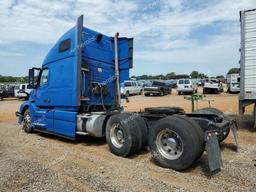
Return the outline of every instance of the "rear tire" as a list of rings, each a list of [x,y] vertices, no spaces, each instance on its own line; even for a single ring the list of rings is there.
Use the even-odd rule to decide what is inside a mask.
[[[139,150],[145,146],[149,145],[148,144],[148,129],[146,123],[142,117],[138,116],[137,116],[135,120],[137,121],[137,125],[138,125],[137,127],[140,132],[141,132],[141,136],[140,140],[142,141],[142,145]]]
[[[175,115],[175,117],[177,117],[188,123],[189,126],[190,124],[191,129],[192,129],[197,133],[196,137],[197,135],[197,140],[198,142],[197,143],[198,145],[197,150],[198,148],[197,153],[195,160],[195,161],[199,159],[202,155],[204,151],[205,148],[204,143],[204,133],[202,129],[198,123],[192,119],[186,116],[181,116]]]
[[[156,122],[154,126],[149,130],[149,145],[152,155],[154,161],[159,165],[163,167],[170,168],[175,170],[180,171],[187,169],[193,163],[196,158],[198,152],[197,133],[189,126],[188,122],[184,121],[176,116],[171,116],[162,119]]]
[[[23,117],[23,130],[27,133],[31,133],[33,132],[32,123],[32,119],[29,109],[25,110]]]
[[[134,124],[134,122],[127,113],[124,113],[120,114],[112,115],[109,119],[106,126],[106,138],[110,151],[114,154],[118,156],[126,157],[131,155],[138,151],[140,141],[140,137],[137,129]]]
[[[128,97],[130,96],[129,90],[128,92],[127,90],[125,96]]]
[[[145,95],[146,97],[151,95],[148,93],[144,93],[144,97]]]

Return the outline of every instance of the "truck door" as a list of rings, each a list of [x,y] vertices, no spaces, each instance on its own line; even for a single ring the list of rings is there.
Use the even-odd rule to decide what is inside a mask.
[[[50,101],[48,97],[48,88],[49,74],[49,70],[50,69],[46,68],[42,70],[40,77],[39,84],[36,90],[35,97],[33,101],[37,107],[44,107],[49,106]]]
[[[31,98],[31,102],[35,104],[37,108],[36,109],[34,112],[33,118],[34,118],[33,122],[34,126],[35,126],[40,129],[45,129],[49,131],[53,131],[53,110],[50,110],[50,103],[48,91],[49,83],[49,69],[47,68],[43,68],[40,74],[37,88],[35,90],[35,94],[33,94]]]

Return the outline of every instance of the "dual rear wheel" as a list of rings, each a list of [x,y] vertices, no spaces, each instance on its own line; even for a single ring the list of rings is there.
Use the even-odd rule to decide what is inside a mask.
[[[147,145],[147,127],[145,121],[139,116],[135,113],[120,113],[122,114],[118,114],[111,116],[107,123],[106,130],[106,138],[109,148],[111,152],[118,156],[126,157],[139,152],[143,147]]]
[[[140,116],[132,114],[122,113],[110,117],[109,121],[107,122],[106,133],[106,138],[110,151],[116,155],[124,157],[137,153],[145,146],[149,145],[153,160],[160,166],[180,171],[186,169],[191,166],[191,164],[201,156],[204,150],[203,132],[200,126],[193,120],[185,116],[177,115],[170,116],[159,120],[149,129],[149,135],[147,132],[147,127],[145,121]]]
[[[159,165],[163,167],[170,168],[179,171],[185,170],[191,166],[193,162],[200,158],[204,150],[203,132],[200,126],[193,120],[185,116],[178,115],[174,115],[169,117],[164,118],[156,122],[154,126],[150,129],[149,136],[149,145],[153,160]]]

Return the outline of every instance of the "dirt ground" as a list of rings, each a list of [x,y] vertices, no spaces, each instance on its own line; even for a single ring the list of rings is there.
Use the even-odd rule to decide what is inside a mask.
[[[161,168],[153,163],[147,148],[139,154],[128,158],[121,158],[114,155],[108,151],[108,147],[104,139],[97,139],[87,136],[80,137],[75,142],[41,133],[27,134],[22,131],[20,125],[17,124],[17,118],[14,114],[18,109],[22,101],[11,99],[6,99],[0,102],[0,191],[197,191],[256,191],[256,132],[252,127],[252,121],[250,116],[251,108],[247,108],[247,115],[241,117],[236,115],[238,110],[238,95],[223,93],[219,95],[207,95],[206,99],[213,100],[210,106],[219,108],[227,114],[234,116],[238,119],[239,131],[239,149],[237,153],[234,149],[234,141],[231,133],[221,145],[222,157],[224,166],[221,172],[213,174],[209,172],[205,153],[189,170],[182,172],[178,172],[168,169]],[[190,101],[184,99],[184,95],[177,95],[174,89],[172,95],[161,97],[132,96],[129,103],[124,103],[125,110],[130,111],[141,110],[145,107],[160,106],[176,106],[183,107],[188,113],[191,109]],[[208,106],[208,101],[201,101],[197,104],[199,108]]]

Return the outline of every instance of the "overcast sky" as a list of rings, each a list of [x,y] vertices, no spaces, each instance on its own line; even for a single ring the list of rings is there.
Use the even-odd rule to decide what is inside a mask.
[[[75,25],[76,19],[79,15],[84,14],[84,26],[111,36],[117,31],[123,36],[134,37],[134,67],[131,72],[131,75],[154,74],[165,74],[173,71],[179,74],[189,73],[193,70],[197,70],[205,73],[210,76],[224,74],[232,67],[238,67],[240,40],[239,13],[240,10],[256,8],[256,0],[136,0],[92,0],[74,0],[60,1],[46,0],[42,1],[26,0],[0,0],[0,74],[18,76],[27,75],[28,68],[35,66],[40,66],[47,52],[59,37],[70,28]]]

